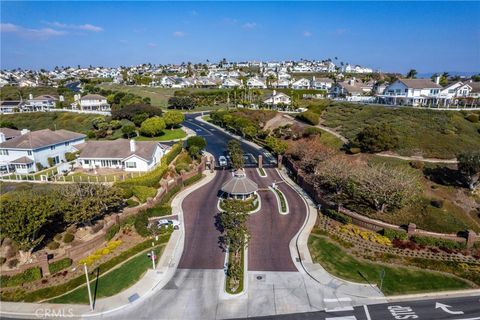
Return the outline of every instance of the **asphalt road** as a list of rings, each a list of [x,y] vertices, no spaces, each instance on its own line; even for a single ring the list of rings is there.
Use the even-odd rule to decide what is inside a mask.
[[[474,297],[467,297],[443,299],[438,299],[390,303],[356,307],[349,311],[333,312],[326,312],[324,311],[261,317],[250,318],[253,319],[305,320],[401,320],[406,319],[429,320],[480,320],[480,296]]]
[[[260,189],[259,193],[262,202],[260,211],[251,215],[248,221],[248,226],[251,236],[248,247],[248,256],[249,254],[248,267],[248,271],[297,271],[290,254],[289,243],[301,227],[306,217],[306,208],[302,199],[288,186],[283,183],[277,185],[285,195],[289,204],[290,210],[289,214],[285,215],[280,214],[275,194],[266,188],[275,181],[278,183],[281,179],[275,169],[265,169],[267,176],[266,178],[261,178],[255,169],[246,169],[247,176],[258,184]]]

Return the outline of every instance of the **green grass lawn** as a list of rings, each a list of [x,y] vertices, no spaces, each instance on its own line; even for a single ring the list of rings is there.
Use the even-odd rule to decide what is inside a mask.
[[[286,200],[283,194],[279,189],[275,188],[273,188],[276,193],[277,194],[280,201],[281,208],[279,208],[281,212],[286,212],[287,210]]]
[[[399,135],[399,146],[395,151],[403,155],[412,155],[417,154],[425,157],[454,158],[458,152],[470,150],[478,150],[480,143],[480,123],[472,123],[465,119],[466,113],[454,111],[445,111],[423,110],[408,108],[391,108],[379,106],[365,106],[343,103],[330,103],[321,114],[323,125],[336,129],[349,139],[353,139],[364,127],[383,123],[391,126]]]
[[[382,292],[387,295],[403,294],[449,290],[468,289],[472,286],[465,281],[455,277],[432,271],[428,271],[404,267],[397,267],[369,262],[360,260],[350,255],[339,246],[327,238],[322,236],[310,236],[308,243],[309,248],[313,261],[319,263],[331,274],[346,280],[364,283],[379,284],[381,270],[385,268],[385,275]]]
[[[95,114],[82,114],[70,112],[36,112],[32,113],[21,113],[2,115],[2,121],[12,121],[18,129],[30,129],[31,131],[45,129],[49,129],[53,130],[58,129],[64,129],[77,132],[84,133],[92,129],[92,120],[97,117],[103,117]]]
[[[163,134],[159,136],[155,137],[151,137],[141,136],[136,137],[135,140],[140,141],[167,141],[177,139],[182,139],[186,137],[186,135],[185,131],[181,128],[176,128],[178,129],[169,130],[171,129],[165,129]]]
[[[320,141],[325,145],[334,149],[339,150],[341,149],[344,144],[339,138],[328,132],[321,129],[320,128],[321,132]]]
[[[142,252],[124,264],[108,273],[96,279],[91,279],[91,287],[92,293],[97,299],[114,295],[134,285],[152,265],[152,261],[146,256],[146,252]],[[78,303],[89,304],[87,287],[83,286],[63,296],[50,300],[51,303]],[[156,247],[155,252],[157,256],[157,263],[163,251],[164,247]]]

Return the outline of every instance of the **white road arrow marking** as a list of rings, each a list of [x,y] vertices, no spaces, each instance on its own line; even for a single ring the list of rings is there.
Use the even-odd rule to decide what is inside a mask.
[[[436,301],[435,308],[436,309],[440,308],[441,309],[445,312],[449,313],[450,314],[458,315],[460,314],[464,314],[464,312],[462,311],[452,311],[447,308],[451,308],[451,306],[437,302]]]

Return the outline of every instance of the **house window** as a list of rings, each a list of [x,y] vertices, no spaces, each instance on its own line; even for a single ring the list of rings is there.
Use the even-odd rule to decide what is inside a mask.
[[[65,146],[69,146],[70,142],[65,142]]]
[[[90,163],[90,160],[84,160],[84,164],[87,165],[91,164]]]
[[[55,150],[55,146],[53,145],[54,146],[50,146],[50,150]]]
[[[0,155],[9,155],[9,153],[7,149],[0,149]]]
[[[136,162],[125,162],[126,167],[129,168],[136,168]]]
[[[32,155],[32,151],[30,149],[29,151],[28,149],[27,154],[31,156]]]

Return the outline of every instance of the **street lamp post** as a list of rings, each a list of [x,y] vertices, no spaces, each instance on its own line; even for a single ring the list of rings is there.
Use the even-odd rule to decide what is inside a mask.
[[[95,309],[94,308],[93,306],[93,302],[91,292],[90,284],[89,280],[87,266],[85,262],[84,264],[84,268],[87,284],[88,293],[90,305],[91,310]]]
[[[155,261],[155,257],[154,250],[151,251],[151,256],[153,268],[154,272],[156,270]]]

